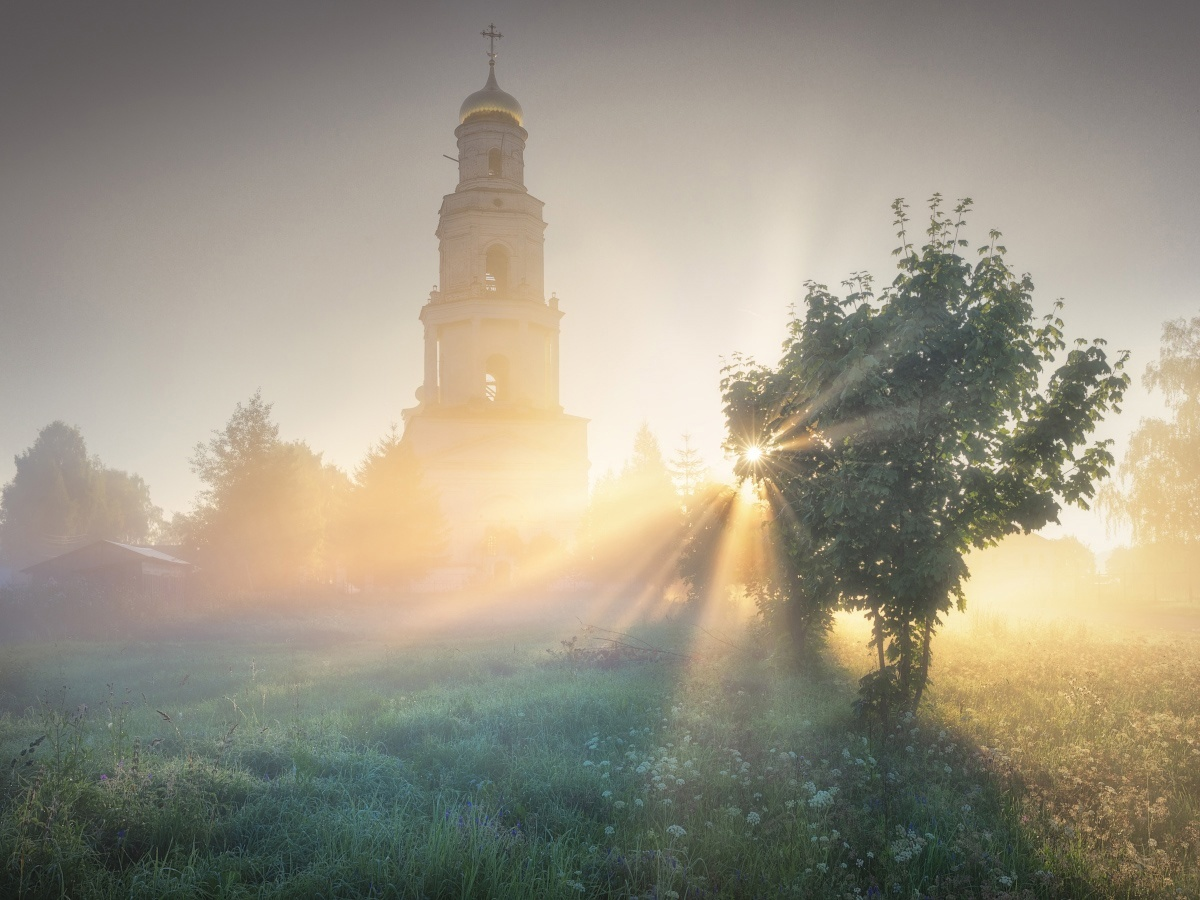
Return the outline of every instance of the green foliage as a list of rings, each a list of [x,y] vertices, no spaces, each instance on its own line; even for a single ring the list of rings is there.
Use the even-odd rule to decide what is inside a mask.
[[[19,568],[67,551],[89,540],[104,539],[136,544],[148,539],[161,522],[161,511],[151,503],[147,485],[139,476],[105,467],[98,458],[89,457],[82,433],[76,428],[57,420],[43,428],[32,446],[15,458],[16,470],[12,481],[5,485],[0,496],[0,550],[7,561]]]
[[[346,565],[352,579],[359,583],[367,579],[380,586],[395,586],[422,575],[444,554],[446,529],[436,493],[423,482],[421,468],[410,446],[403,441],[394,428],[371,449],[358,468],[338,526],[339,555]]]
[[[1097,422],[1119,403],[1129,379],[1121,372],[1125,356],[1110,364],[1100,342],[1076,342],[1059,363],[1055,356],[1066,349],[1057,310],[1038,323],[1033,319],[1032,280],[1009,269],[995,231],[973,266],[959,255],[969,200],[961,201],[947,217],[934,195],[926,243],[918,252],[908,240],[905,204],[893,204],[901,241],[898,277],[877,299],[869,275],[855,273],[843,298],[810,281],[803,316],[794,316],[781,361],[774,370],[739,359],[725,370],[723,388],[731,448],[763,447],[762,460],[740,459],[738,473],[768,481],[782,547],[794,573],[789,588],[810,611],[840,607],[865,612],[872,622],[877,671],[863,684],[865,704],[883,711],[916,709],[927,680],[933,633],[950,607],[963,603],[964,553],[991,545],[1007,534],[1033,530],[1056,520],[1062,502],[1085,507],[1112,461],[1107,442],[1088,440]],[[1058,365],[1043,382],[1043,366]]]
[[[197,444],[191,467],[205,485],[196,506],[184,525],[185,534],[207,576],[218,584],[244,591],[269,591],[327,577],[331,562],[326,533],[348,488],[348,478],[302,442],[282,442],[270,416],[271,406],[256,392],[245,405],[239,403],[224,430],[216,432],[208,444]]]
[[[1200,540],[1200,318],[1172,320],[1165,323],[1159,360],[1148,365],[1144,379],[1147,388],[1162,391],[1172,414],[1171,419],[1144,418],[1133,434],[1119,471],[1119,481],[1106,487],[1100,498],[1111,521],[1129,526],[1136,545],[1161,544],[1192,545],[1189,552],[1194,555]]]
[[[677,571],[687,586],[689,599],[696,600],[709,596],[719,580],[717,568],[723,541],[730,532],[730,525],[737,492],[732,486],[709,483],[700,486],[685,510],[685,524]]]
[[[790,649],[793,662],[801,670],[814,671],[820,667],[826,640],[833,628],[835,607],[828,592],[829,588],[804,569],[794,566],[784,555],[776,571],[749,584],[749,594],[755,601],[766,635],[773,637],[782,637]]]

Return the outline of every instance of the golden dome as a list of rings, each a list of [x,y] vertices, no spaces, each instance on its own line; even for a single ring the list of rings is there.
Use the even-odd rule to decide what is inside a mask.
[[[511,95],[499,88],[495,75],[494,61],[489,66],[489,76],[484,88],[468,96],[460,108],[460,124],[477,117],[496,116],[512,119],[519,127],[523,124],[523,111],[518,101]]]

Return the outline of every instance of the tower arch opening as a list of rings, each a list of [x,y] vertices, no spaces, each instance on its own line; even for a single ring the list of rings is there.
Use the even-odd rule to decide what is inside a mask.
[[[488,292],[503,293],[507,291],[509,270],[509,255],[507,250],[502,244],[492,244],[485,253],[485,266],[484,287]]]
[[[501,151],[497,148],[493,148],[488,151],[488,176],[502,176],[502,162]]]
[[[510,399],[510,393],[509,362],[508,358],[500,354],[492,354],[487,359],[485,364],[484,385],[484,398],[489,402],[503,402]]]

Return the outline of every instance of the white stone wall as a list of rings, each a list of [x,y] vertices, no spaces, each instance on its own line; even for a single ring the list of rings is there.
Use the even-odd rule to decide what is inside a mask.
[[[523,154],[528,132],[514,123],[491,119],[479,119],[460,126],[455,133],[458,140],[459,162],[459,189],[476,186],[480,182],[494,183],[497,178],[523,189],[524,185],[524,165]],[[489,154],[492,149],[499,149],[501,158],[501,172],[499,176],[489,175]]]
[[[540,419],[505,418],[501,416],[426,416],[410,417],[405,434],[423,465],[427,482],[438,491],[443,513],[451,527],[449,563],[459,564],[478,556],[485,531],[491,525],[514,526],[525,542],[539,535],[550,535],[565,546],[572,546],[587,500],[588,474],[586,420],[564,414]]]

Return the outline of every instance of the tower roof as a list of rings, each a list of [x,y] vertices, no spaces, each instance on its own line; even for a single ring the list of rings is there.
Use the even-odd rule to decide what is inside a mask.
[[[500,89],[495,76],[495,63],[493,58],[489,63],[489,75],[484,88],[469,95],[460,108],[460,123],[465,123],[473,119],[487,117],[494,117],[511,120],[520,127],[523,123],[523,111],[518,101],[510,94]]]

